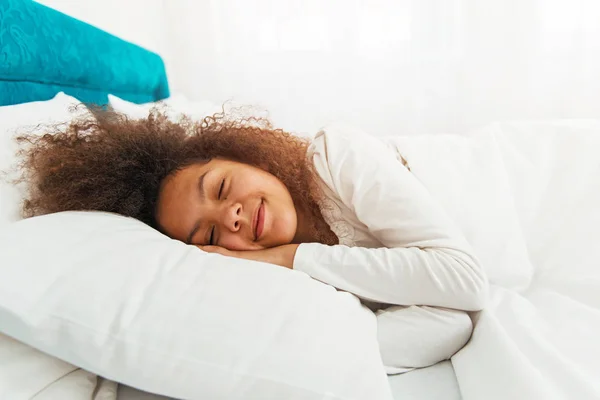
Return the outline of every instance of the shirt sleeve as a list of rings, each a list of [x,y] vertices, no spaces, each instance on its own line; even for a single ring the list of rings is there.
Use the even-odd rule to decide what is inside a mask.
[[[323,282],[371,301],[400,305],[428,305],[474,311],[481,309],[487,296],[487,279],[469,245],[450,219],[418,180],[398,159],[393,151],[380,140],[349,128],[336,126],[318,133],[309,149],[317,173],[326,184],[385,247],[373,249],[338,245],[328,246],[316,243],[301,244],[297,249],[293,267]]]

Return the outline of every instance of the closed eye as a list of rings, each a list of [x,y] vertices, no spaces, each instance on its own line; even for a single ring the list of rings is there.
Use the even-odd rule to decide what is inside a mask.
[[[218,194],[218,198],[220,201],[222,194],[224,188],[225,180],[225,179],[223,179],[220,186]]]
[[[212,227],[210,236],[209,241],[209,245],[214,245],[214,238],[215,226],[213,225]]]

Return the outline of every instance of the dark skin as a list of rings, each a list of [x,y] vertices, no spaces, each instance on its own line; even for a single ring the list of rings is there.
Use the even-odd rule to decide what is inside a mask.
[[[206,163],[193,164],[178,171],[165,179],[161,187],[156,212],[156,220],[163,231],[170,237],[200,247],[203,251],[219,253],[228,256],[270,263],[293,269],[293,260],[299,243],[316,241],[310,236],[308,227],[315,223],[301,210],[297,209],[286,186],[272,174],[254,166],[224,159],[214,159]]]

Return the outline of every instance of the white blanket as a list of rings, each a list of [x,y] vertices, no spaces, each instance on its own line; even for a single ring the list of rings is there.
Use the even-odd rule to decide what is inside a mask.
[[[488,270],[492,284],[490,304],[479,316],[471,342],[452,359],[464,400],[497,399],[600,399],[600,121],[559,121],[554,122],[495,124],[468,138],[444,136],[394,139],[399,151],[407,160],[411,169],[444,204],[468,237]]]

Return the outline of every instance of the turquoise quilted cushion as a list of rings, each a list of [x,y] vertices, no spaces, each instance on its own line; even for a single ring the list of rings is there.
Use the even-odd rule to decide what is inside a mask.
[[[160,100],[169,96],[169,89],[163,61],[158,55],[69,16],[29,0],[0,0],[0,106],[50,99],[61,90],[85,103],[107,104],[109,93],[133,102],[140,103]]]

